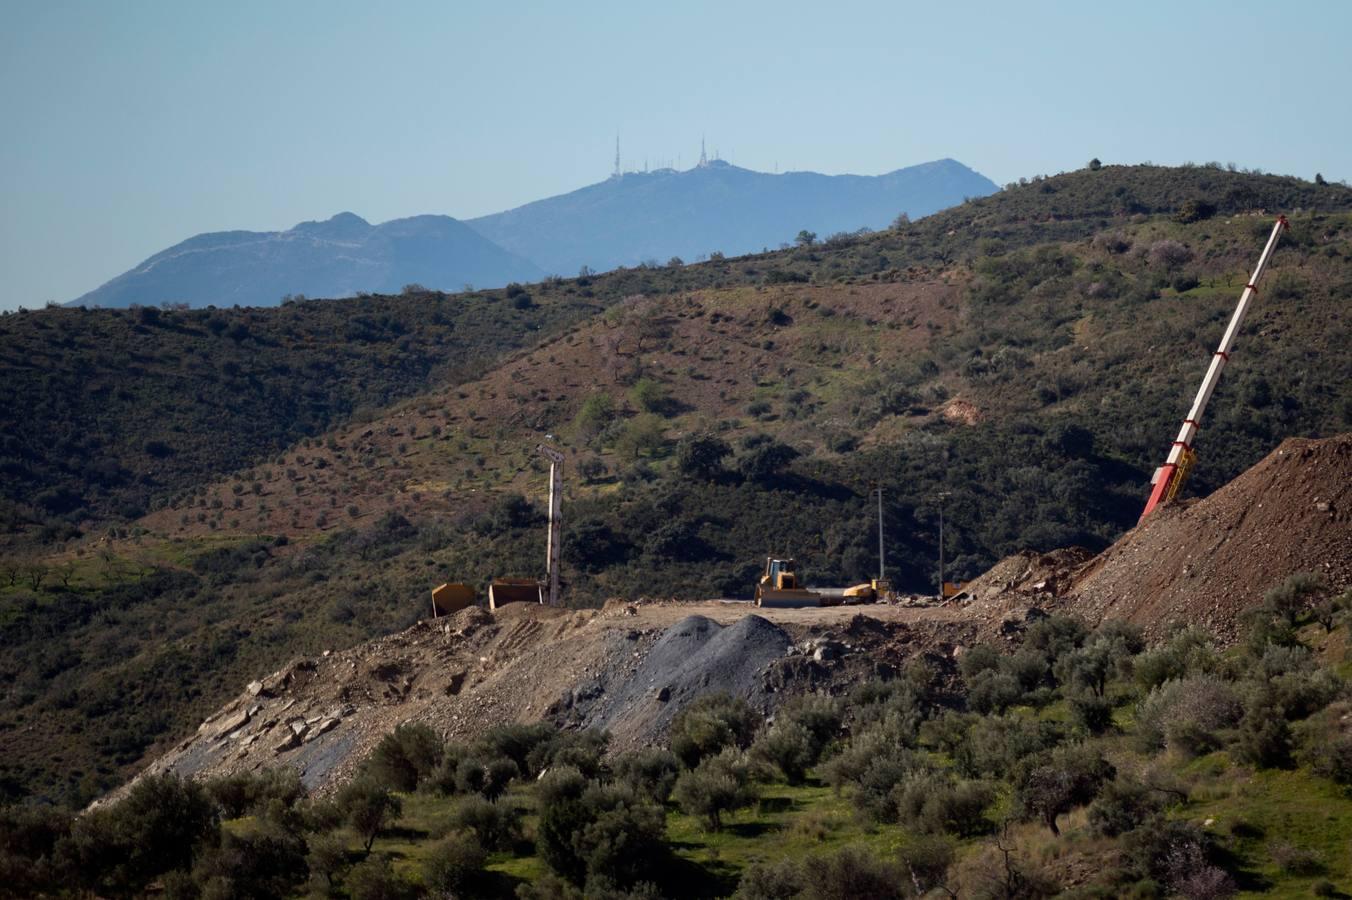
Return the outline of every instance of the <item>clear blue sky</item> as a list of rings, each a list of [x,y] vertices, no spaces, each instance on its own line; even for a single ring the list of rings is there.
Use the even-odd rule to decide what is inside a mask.
[[[375,222],[423,212],[472,217],[579,187],[608,176],[618,130],[628,166],[678,157],[684,168],[696,161],[701,133],[731,162],[751,168],[873,174],[936,158],[954,157],[1000,182],[1077,167],[1094,155],[1108,162],[1226,161],[1305,177],[1352,178],[1352,123],[1346,94],[1352,85],[1352,4],[1343,2],[896,2],[712,2],[626,3],[394,2],[81,2],[0,0],[0,309],[68,300],[193,233],[229,229],[277,229],[349,209]]]

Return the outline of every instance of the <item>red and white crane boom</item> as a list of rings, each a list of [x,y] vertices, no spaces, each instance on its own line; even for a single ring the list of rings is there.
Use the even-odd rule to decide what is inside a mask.
[[[1141,517],[1143,521],[1159,504],[1173,499],[1181,487],[1195,458],[1193,444],[1202,416],[1219,380],[1250,304],[1257,291],[1257,286],[1276,247],[1280,233],[1288,225],[1285,216],[1279,216],[1273,228],[1255,269],[1245,287],[1189,412],[1171,448],[1165,463],[1155,471],[1152,481],[1153,488]]]

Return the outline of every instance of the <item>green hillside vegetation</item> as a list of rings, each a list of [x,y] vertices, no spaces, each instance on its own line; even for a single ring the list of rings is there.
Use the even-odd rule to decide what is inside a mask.
[[[697,265],[669,264],[465,295],[427,294],[414,285],[402,296],[285,304],[281,309],[133,310],[48,309],[0,315],[0,435],[0,466],[8,532],[32,522],[47,523],[46,539],[63,539],[84,522],[136,518],[177,490],[263,459],[290,443],[438,384],[468,380],[513,349],[527,346],[598,308],[635,294],[656,295],[750,284],[896,279],[908,266],[945,267],[1044,242],[1079,239],[1133,216],[1168,215],[1198,221],[1238,213],[1352,210],[1352,188],[1204,167],[1106,166],[1032,181],[880,234],[838,235],[794,251],[715,260]]]
[[[329,798],[308,798],[294,773],[245,774],[197,784],[162,776],[142,780],[123,800],[76,819],[54,808],[0,808],[0,896],[132,895],[158,883],[169,896],[342,897],[493,896],[531,898],[583,897],[898,898],[941,894],[966,897],[1114,897],[1341,896],[1352,859],[1352,735],[1347,726],[1347,610],[1352,594],[1331,598],[1311,576],[1299,575],[1269,591],[1241,648],[1223,653],[1201,629],[1185,628],[1147,649],[1138,630],[1111,621],[1091,631],[1071,617],[1030,617],[1012,647],[975,646],[954,657],[920,656],[892,680],[859,683],[847,697],[808,695],[789,701],[769,724],[729,695],[707,694],[676,717],[668,746],[607,755],[605,733],[558,730],[546,723],[494,727],[467,743],[446,743],[425,725],[403,725],[381,742],[354,781]]]
[[[115,784],[247,683],[297,654],[341,648],[412,623],[435,583],[537,573],[542,555],[543,467],[532,450],[549,433],[569,453],[565,571],[568,603],[592,606],[611,596],[746,596],[762,553],[793,553],[812,583],[856,583],[876,570],[871,488],[884,488],[889,573],[903,590],[934,590],[939,494],[944,500],[949,576],[970,578],[1007,553],[1079,544],[1098,550],[1137,520],[1150,476],[1183,414],[1273,218],[1252,210],[1288,210],[1292,222],[1205,423],[1189,494],[1210,492],[1292,435],[1324,436],[1351,428],[1352,195],[1346,187],[1213,169],[1108,166],[1039,180],[881,234],[835,236],[782,252],[689,265],[670,264],[450,298],[431,294],[294,303],[273,310],[44,310],[0,317],[0,469],[7,524],[0,560],[0,788],[7,794],[86,801]]]

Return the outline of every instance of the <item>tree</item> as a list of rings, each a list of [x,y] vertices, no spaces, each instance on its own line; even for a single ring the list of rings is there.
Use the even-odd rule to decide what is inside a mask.
[[[687,768],[695,768],[703,758],[715,755],[727,748],[746,748],[751,743],[760,719],[745,701],[725,693],[712,693],[701,696],[676,715],[671,727],[670,748]]]
[[[1100,160],[1096,157],[1090,160],[1088,164],[1088,168],[1092,171],[1096,171],[1100,170],[1102,164]]]
[[[711,481],[723,472],[723,460],[732,453],[731,447],[724,441],[716,437],[705,435],[685,437],[677,447],[677,462],[679,470],[686,475]]]
[[[755,481],[773,481],[784,468],[800,455],[793,447],[771,440],[756,446],[740,459],[738,468],[745,479]]]
[[[723,814],[749,805],[756,797],[745,763],[739,752],[730,748],[717,755],[704,760],[696,768],[681,775],[676,782],[673,794],[676,801],[688,815],[703,817],[709,828],[716,832],[721,830]]]
[[[1116,775],[1114,767],[1095,751],[1088,748],[1080,747],[1058,750],[1046,762],[1029,768],[1018,785],[1016,795],[1018,804],[1025,816],[1042,821],[1056,837],[1060,835],[1057,818],[1077,807],[1091,802],[1097,795],[1103,783]]]
[[[630,390],[630,395],[636,405],[643,411],[656,414],[666,414],[672,405],[666,390],[662,384],[653,378],[641,377]]]
[[[338,794],[337,803],[347,822],[363,840],[365,849],[368,854],[375,838],[387,822],[401,812],[402,804],[389,790],[368,777],[360,777],[347,785]]]
[[[146,777],[135,784],[126,799],[110,807],[100,808],[74,821],[70,837],[59,852],[63,866],[73,872],[73,879],[97,893],[137,895],[155,878],[174,869],[190,869],[199,847],[216,844],[220,830],[215,805],[201,785],[171,775]]]
[[[425,858],[422,871],[425,884],[440,895],[449,896],[468,895],[483,872],[487,856],[473,832],[457,831],[449,834],[435,845]]]
[[[679,760],[671,751],[659,748],[645,748],[621,754],[612,760],[611,766],[617,781],[629,785],[638,793],[650,797],[655,803],[663,804],[669,799],[680,769]]]
[[[816,243],[817,239],[816,233],[803,229],[796,235],[795,242],[801,247],[811,247]]]
[[[910,225],[910,216],[904,211],[896,216],[892,223],[893,230],[902,230]]]
[[[593,393],[584,400],[574,420],[574,424],[583,440],[589,440],[602,432],[615,417],[616,413],[614,400],[607,394]]]
[[[368,763],[369,773],[380,783],[396,791],[409,792],[416,788],[420,780],[431,775],[440,762],[443,751],[442,739],[427,725],[419,723],[407,723],[396,728],[394,732],[383,738],[372,753]]]
[[[635,417],[628,422],[616,442],[616,450],[636,460],[645,452],[651,454],[662,448],[665,442],[665,432],[663,420],[659,417],[650,413],[646,413]]]

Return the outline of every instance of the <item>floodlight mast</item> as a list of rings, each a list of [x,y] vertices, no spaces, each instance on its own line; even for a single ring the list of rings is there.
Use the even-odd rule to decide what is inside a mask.
[[[1204,411],[1217,385],[1250,304],[1257,292],[1257,286],[1277,245],[1281,231],[1289,226],[1285,216],[1279,216],[1273,228],[1255,269],[1245,286],[1233,315],[1216,351],[1191,408],[1171,448],[1164,465],[1157,469],[1152,478],[1153,488],[1140,520],[1144,520],[1159,504],[1173,499],[1181,487],[1195,458],[1195,453],[1192,446]]]

